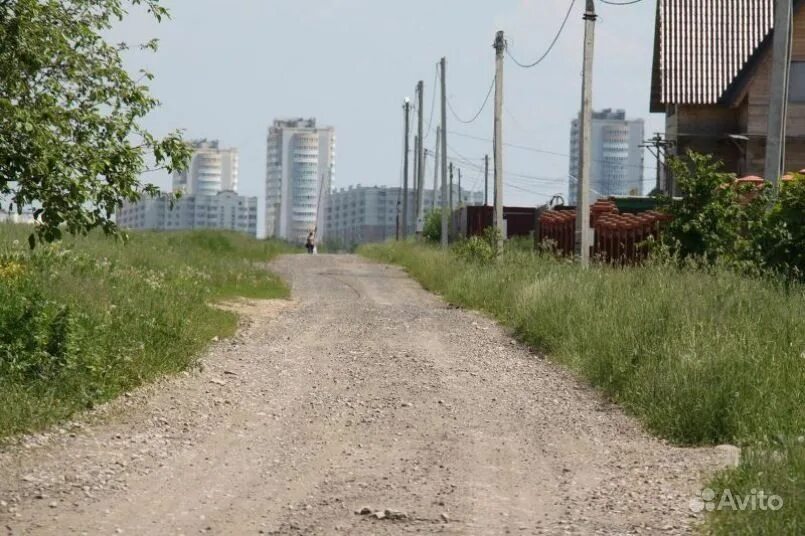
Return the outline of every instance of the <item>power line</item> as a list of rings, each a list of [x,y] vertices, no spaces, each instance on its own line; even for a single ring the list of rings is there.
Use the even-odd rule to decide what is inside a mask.
[[[598,0],[602,3],[615,6],[624,6],[629,5],[636,4],[643,1],[644,0],[629,0],[621,2],[617,2],[610,0]]]
[[[576,0],[572,0],[565,17],[557,33],[548,48],[538,59],[533,62],[528,64],[522,63],[513,56],[508,45],[506,47],[506,52],[509,56],[519,67],[528,69],[536,66],[546,59],[556,45],[566,26],[576,2]]]
[[[449,99],[447,101],[448,107],[454,117],[460,122],[466,124],[470,124],[477,120],[478,118],[484,110],[489,101],[490,97],[492,94],[495,84],[495,77],[493,77],[489,90],[483,102],[479,111],[474,115],[472,119],[466,120],[462,119],[455,111]]]
[[[448,149],[457,155],[456,157],[452,157],[448,156],[447,158],[455,163],[460,164],[464,167],[468,167],[478,172],[484,172],[484,167],[478,164],[474,163],[473,159],[467,157],[457,151],[448,144]],[[527,179],[531,181],[547,183],[552,183],[566,179],[560,177],[556,178],[542,177],[514,172],[504,172],[504,177]]]
[[[546,154],[561,157],[570,157],[569,153],[564,153],[556,151],[545,150],[534,147],[509,143],[504,142],[504,146],[529,152],[541,154]],[[449,131],[449,134],[478,141],[493,143],[493,140],[489,139],[453,131]],[[655,170],[657,167],[647,166],[642,166],[634,164],[622,164],[623,167],[629,167],[643,169]],[[597,159],[592,160],[598,162],[603,162],[603,160]]]

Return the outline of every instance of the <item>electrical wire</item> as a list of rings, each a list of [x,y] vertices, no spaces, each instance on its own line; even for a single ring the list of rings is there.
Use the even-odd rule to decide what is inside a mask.
[[[599,0],[601,3],[616,6],[624,6],[629,5],[636,4],[643,1],[644,0],[629,0],[621,2],[615,2],[611,0]]]
[[[529,152],[544,154],[561,157],[570,157],[569,153],[563,153],[555,151],[545,150],[528,146],[509,143],[503,143],[504,146]],[[495,142],[489,139],[453,131],[448,131],[448,134],[484,142],[493,143]],[[656,166],[642,166],[634,164],[622,164],[623,167],[637,168],[656,171]],[[594,159],[595,162],[605,162],[602,160],[598,159]]]
[[[455,111],[453,107],[449,98],[447,100],[448,107],[454,117],[460,122],[466,124],[470,124],[477,120],[486,107],[492,94],[493,90],[495,86],[496,77],[493,76],[491,85],[487,94],[479,111],[469,120],[465,120],[460,117]]]
[[[526,64],[519,61],[514,57],[510,50],[508,44],[505,49],[507,54],[519,67],[527,69],[535,67],[544,61],[548,56],[556,45],[566,26],[576,2],[576,0],[572,0],[564,19],[557,33],[548,48],[538,59],[531,63]]]
[[[453,152],[456,156],[452,157],[448,156],[448,161],[451,161],[455,164],[461,164],[461,167],[469,168],[477,172],[485,172],[485,168],[478,164],[474,163],[473,159],[471,159],[463,155],[448,145],[448,149]],[[558,178],[542,177],[514,172],[504,172],[504,177],[507,177],[513,180],[522,179],[526,179],[532,182],[547,183],[554,183],[564,179],[560,177]]]

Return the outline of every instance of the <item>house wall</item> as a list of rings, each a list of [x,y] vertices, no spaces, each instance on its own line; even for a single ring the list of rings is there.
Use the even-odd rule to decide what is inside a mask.
[[[742,127],[751,140],[747,144],[746,165],[748,174],[763,176],[765,169],[765,152],[768,118],[768,109],[770,94],[770,86],[772,55],[770,50],[765,55],[747,88],[745,101],[741,104],[747,108]],[[787,120],[787,130],[785,171],[805,169],[805,104],[790,103],[788,107]],[[792,61],[805,61],[805,9],[796,11],[794,23],[794,40],[792,50]]]
[[[668,139],[677,143],[669,152],[676,155],[684,155],[690,150],[698,153],[711,154],[718,160],[722,161],[726,169],[737,174],[742,174],[744,168],[741,150],[737,143],[729,139],[726,135],[741,132],[740,123],[741,110],[717,105],[675,105],[666,116],[666,134]]]

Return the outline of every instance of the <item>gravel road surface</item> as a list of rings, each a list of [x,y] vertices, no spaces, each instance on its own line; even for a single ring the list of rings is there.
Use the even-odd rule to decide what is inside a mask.
[[[242,314],[242,328],[235,339],[215,342],[195,370],[154,384],[44,433],[0,447],[0,529],[11,535],[192,535],[196,534],[351,535],[441,534],[472,535],[533,534],[688,534],[701,519],[689,509],[689,501],[721,460],[715,449],[679,449],[651,437],[632,419],[562,368],[529,351],[488,318],[451,307],[420,288],[400,270],[348,256],[284,256],[271,266],[293,285],[292,302],[243,302],[232,306]]]

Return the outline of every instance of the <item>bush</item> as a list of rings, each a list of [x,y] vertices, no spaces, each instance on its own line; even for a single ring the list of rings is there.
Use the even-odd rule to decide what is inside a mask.
[[[685,159],[671,160],[671,169],[678,182],[682,197],[678,200],[663,199],[664,209],[674,217],[663,237],[664,245],[681,260],[694,259],[699,262],[725,265],[750,274],[773,272],[800,279],[805,271],[805,177],[797,175],[792,181],[784,182],[776,199],[774,189],[768,184],[760,189],[752,185],[736,185],[734,174],[724,172],[722,164],[713,160],[710,156],[689,153]]]
[[[427,242],[439,243],[441,239],[442,221],[442,208],[429,211],[426,215],[423,230],[423,236]]]
[[[764,231],[758,242],[761,249],[767,266],[777,271],[788,274],[799,279],[805,279],[805,175],[798,174],[790,181],[786,181],[782,184],[779,197],[771,212],[766,216]]]
[[[483,236],[473,236],[467,239],[457,242],[452,249],[453,253],[459,258],[467,262],[472,262],[484,264],[491,262],[496,259],[498,255],[499,239],[500,234],[495,228],[489,227],[484,230]]]

